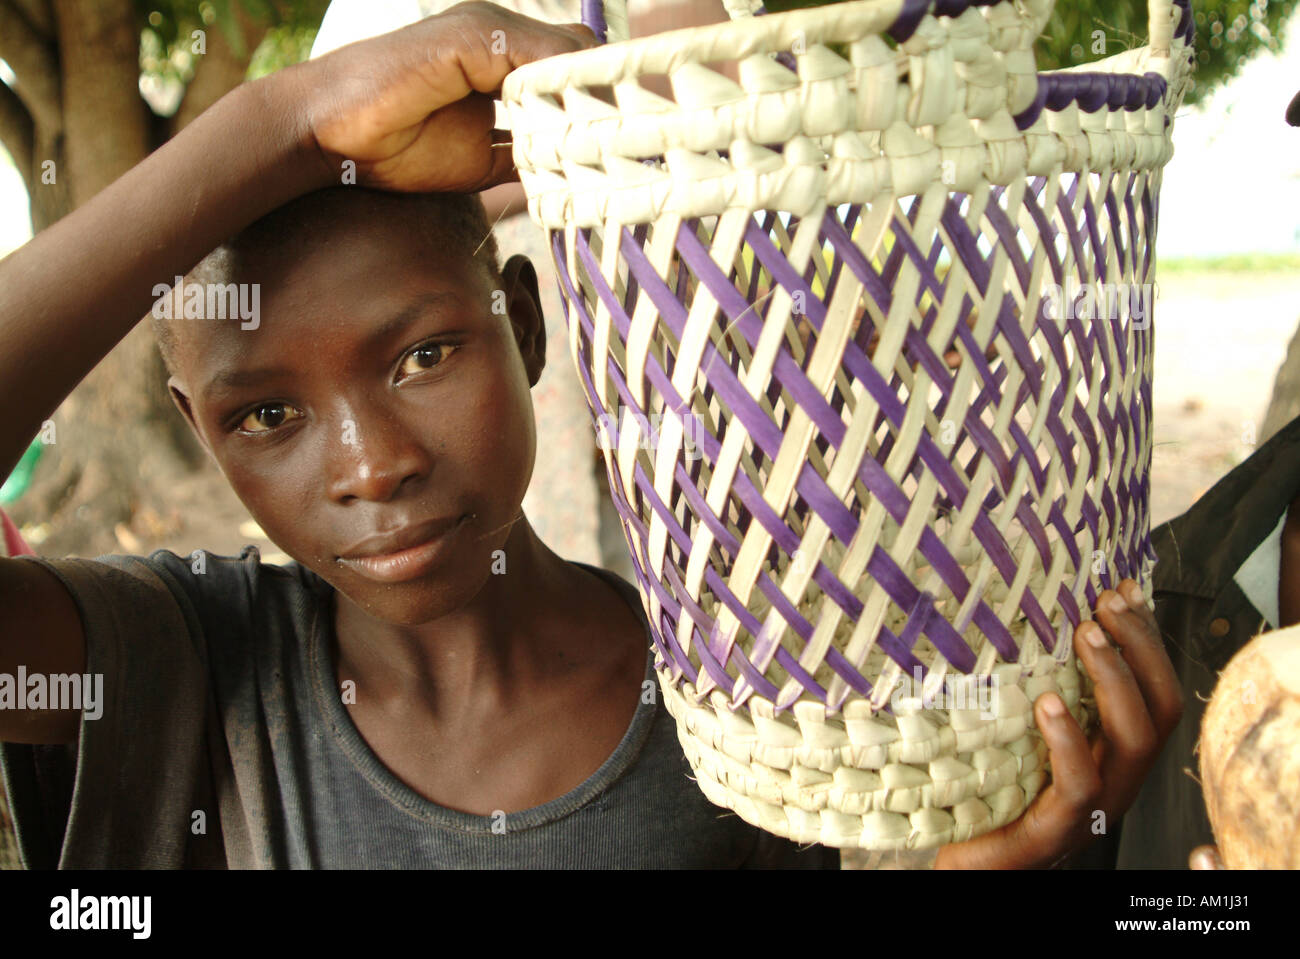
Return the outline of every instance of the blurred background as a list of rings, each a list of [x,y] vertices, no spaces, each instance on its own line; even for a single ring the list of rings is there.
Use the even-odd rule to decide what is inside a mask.
[[[1157,243],[1153,521],[1173,518],[1300,410],[1300,345],[1292,345],[1300,319],[1300,130],[1284,123],[1287,104],[1300,88],[1300,43],[1295,0],[1194,0],[1198,77],[1174,128],[1175,157],[1165,170]],[[308,57],[329,3],[319,0],[0,0],[0,257],[76,207],[154,150],[235,85]],[[244,543],[257,543],[268,561],[282,561],[186,431],[164,390],[165,375],[147,324],[142,324],[74,393],[56,415],[46,443],[37,442],[0,492],[0,500],[32,547],[42,554],[87,556],[161,548],[236,553]],[[603,467],[566,352],[553,280],[544,279],[552,344],[550,363],[536,394],[541,462],[525,510],[542,536],[561,555],[630,573],[615,515],[604,492]],[[1062,0],[1038,45],[1040,69],[1079,64],[1146,42],[1147,10],[1142,0]],[[724,19],[718,0],[632,0],[633,35]],[[536,228],[514,210],[489,206],[504,253],[540,250]],[[769,10],[816,3],[777,1]]]

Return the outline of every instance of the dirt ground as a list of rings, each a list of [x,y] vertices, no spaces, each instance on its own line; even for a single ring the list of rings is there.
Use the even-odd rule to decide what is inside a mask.
[[[1154,318],[1155,329],[1154,412],[1151,520],[1157,525],[1182,513],[1224,474],[1251,454],[1266,438],[1258,433],[1286,347],[1300,322],[1300,275],[1284,273],[1174,274],[1159,280]]]

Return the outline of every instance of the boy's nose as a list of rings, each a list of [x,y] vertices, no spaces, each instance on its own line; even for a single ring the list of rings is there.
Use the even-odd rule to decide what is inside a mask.
[[[392,499],[404,484],[427,475],[432,465],[431,460],[419,442],[393,421],[369,419],[363,423],[357,418],[348,417],[340,420],[338,441],[335,447],[326,451],[331,498],[344,503],[356,500],[384,502]]]

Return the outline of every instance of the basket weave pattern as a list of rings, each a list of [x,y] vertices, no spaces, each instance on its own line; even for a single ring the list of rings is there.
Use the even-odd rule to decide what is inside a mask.
[[[928,847],[975,836],[1017,817],[1047,781],[1046,747],[1033,725],[1033,698],[1055,689],[1085,727],[1095,718],[1069,639],[1102,588],[1126,576],[1148,583],[1152,331],[1149,298],[1161,168],[1171,155],[1170,119],[1186,88],[1191,25],[1187,7],[1151,2],[1151,43],[1081,70],[1037,75],[1031,50],[1051,3],[932,4],[859,2],[613,44],[516,70],[503,89],[532,217],[549,230],[569,322],[570,344],[594,414],[612,428],[605,459],[659,654],[659,681],[704,794],[754,824],[796,840],[875,849]],[[1123,294],[1089,307],[1073,294],[1096,283]],[[658,97],[636,81],[666,73],[674,100]],[[704,66],[724,59],[737,63],[738,83]],[[1066,293],[1049,308],[1049,286]]]

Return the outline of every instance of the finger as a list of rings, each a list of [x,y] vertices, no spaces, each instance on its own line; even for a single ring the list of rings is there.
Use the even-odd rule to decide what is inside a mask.
[[[1017,821],[982,836],[943,848],[942,865],[947,868],[1002,869],[1036,868],[1048,865],[1075,849],[1086,840],[1090,816],[1098,808],[1103,786],[1100,773],[1092,758],[1088,740],[1057,694],[1049,693],[1039,697],[1034,704],[1037,725],[1048,746],[1053,780]]]
[[[557,24],[555,28],[568,31],[574,34],[582,45],[584,49],[599,46],[600,42],[590,28],[584,24],[575,22],[573,23]]]
[[[509,133],[492,128],[493,104],[486,95],[474,93],[441,109],[436,122],[425,121],[414,142],[386,162],[382,168],[373,168],[367,175],[368,183],[379,188],[423,192],[478,192],[517,176],[513,169],[513,155]]]
[[[1183,716],[1184,704],[1181,686],[1160,636],[1154,618],[1137,584],[1129,579],[1119,585],[1128,595],[1127,600],[1120,592],[1107,590],[1098,599],[1097,620],[1120,648],[1120,655],[1129,668],[1145,702],[1161,742],[1168,738]]]
[[[1160,630],[1152,606],[1148,603],[1144,593],[1138,583],[1131,579],[1124,579],[1119,585],[1117,589],[1127,600],[1130,607],[1139,617],[1158,637]]]
[[[471,2],[457,5],[404,29],[418,31],[423,42],[402,47],[419,76],[421,69],[433,71],[425,79],[424,106],[428,113],[473,91],[497,97],[505,77],[520,66],[553,56],[576,52],[597,44],[589,30],[541,22],[493,3]]]
[[[545,23],[501,7],[488,11],[487,16],[498,15],[502,20],[500,28],[487,32],[492,41],[491,51],[495,54],[504,54],[512,69],[537,60],[591,48],[600,44],[590,29],[580,23],[556,24]]]
[[[1069,713],[1059,695],[1048,693],[1039,696],[1034,705],[1037,725],[1048,747],[1053,782],[1043,793],[1046,808],[1039,815],[1050,818],[1062,828],[1075,828],[1098,807],[1104,786],[1101,770],[1093,758],[1092,745],[1077,721]]]
[[[407,151],[410,164],[426,163],[428,175],[434,179],[426,188],[449,191],[473,191],[481,188],[513,162],[512,151],[505,148],[494,148],[493,123],[495,116],[493,102],[484,94],[474,93],[441,109],[436,124],[427,124],[421,133],[419,149]],[[431,158],[436,158],[437,164],[426,162]]]
[[[1131,671],[1095,622],[1086,620],[1075,630],[1076,647],[1080,660],[1093,680],[1103,733],[1107,741],[1102,774],[1107,786],[1108,805],[1114,808],[1127,808],[1159,750],[1160,740],[1141,691]]]
[[[1189,870],[1222,870],[1226,868],[1215,845],[1204,845],[1194,849],[1189,857]]]
[[[488,182],[479,190],[507,182],[519,182],[520,178],[518,170],[513,158],[513,136],[511,131],[494,128],[490,131],[492,167],[487,177]]]

